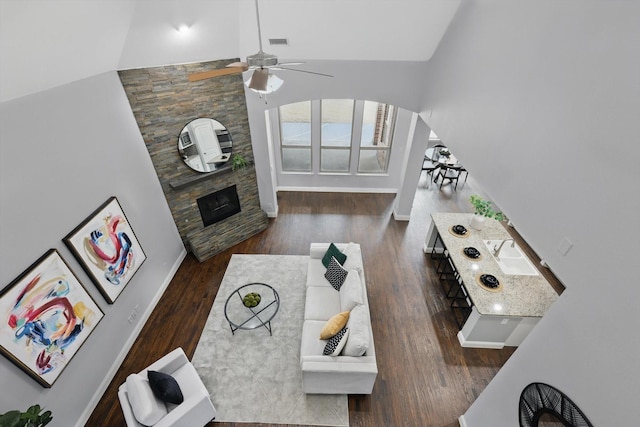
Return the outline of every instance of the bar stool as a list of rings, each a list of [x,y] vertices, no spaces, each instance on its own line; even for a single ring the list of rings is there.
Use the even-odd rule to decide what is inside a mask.
[[[472,311],[473,304],[463,284],[459,282],[459,285],[451,301],[450,307],[459,330],[461,330],[465,322],[466,322]]]

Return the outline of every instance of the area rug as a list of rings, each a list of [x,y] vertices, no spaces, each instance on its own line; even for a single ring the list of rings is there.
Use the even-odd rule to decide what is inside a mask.
[[[308,256],[272,255],[246,255],[234,254],[227,268],[192,361],[211,395],[217,414],[216,421],[222,422],[349,426],[347,395],[308,395],[303,392],[299,357],[303,319]],[[271,285],[279,293],[280,307],[271,324],[273,336],[263,327],[252,330],[237,330],[234,336],[224,315],[224,307],[227,299],[238,287],[253,282],[259,282]]]

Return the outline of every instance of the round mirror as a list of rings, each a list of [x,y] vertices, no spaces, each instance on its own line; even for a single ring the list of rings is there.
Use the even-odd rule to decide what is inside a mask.
[[[178,138],[178,152],[185,164],[195,171],[202,172],[211,172],[226,165],[231,157],[232,151],[232,140],[231,135],[224,125],[217,121],[209,118],[198,118],[188,123],[182,130]]]

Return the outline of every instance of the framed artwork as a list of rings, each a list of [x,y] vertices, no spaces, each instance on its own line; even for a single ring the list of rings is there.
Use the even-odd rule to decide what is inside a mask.
[[[145,260],[146,256],[131,227],[116,197],[111,197],[68,235],[63,240],[79,261],[83,268],[91,278],[107,301],[112,304],[122,291]]]
[[[102,318],[104,314],[63,259],[55,249],[51,249],[4,289],[0,293],[0,352],[45,387],[51,387]]]

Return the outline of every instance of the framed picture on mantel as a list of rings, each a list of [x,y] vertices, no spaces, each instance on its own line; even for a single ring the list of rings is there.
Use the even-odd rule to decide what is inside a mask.
[[[51,387],[102,318],[104,314],[57,251],[51,248],[16,279],[0,291],[0,352],[42,385],[46,387]],[[10,393],[8,388],[4,393]]]
[[[114,302],[146,259],[146,256],[131,227],[116,197],[111,197],[68,235],[63,240],[79,261],[84,269],[94,282],[109,304]]]

